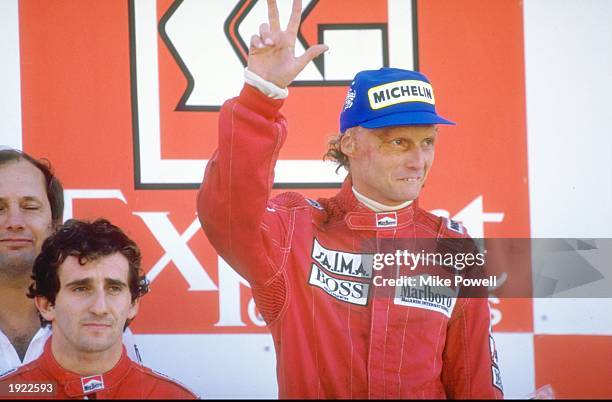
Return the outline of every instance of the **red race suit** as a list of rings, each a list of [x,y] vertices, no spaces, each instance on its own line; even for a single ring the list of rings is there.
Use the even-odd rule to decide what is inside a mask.
[[[276,351],[279,398],[499,398],[503,396],[493,339],[490,335],[490,314],[487,298],[458,298],[451,309],[434,302],[424,307],[410,298],[395,297],[390,287],[372,285],[372,264],[365,262],[367,254],[382,251],[375,246],[396,239],[468,237],[450,221],[437,217],[419,208],[416,201],[405,208],[391,213],[375,213],[356,200],[352,192],[350,174],[337,196],[328,199],[310,200],[297,193],[287,192],[271,198],[275,164],[287,133],[287,122],[279,111],[284,101],[271,99],[253,87],[245,85],[239,97],[226,101],[220,112],[218,149],[208,164],[198,198],[198,214],[207,237],[218,253],[250,283],[257,306],[272,332]],[[368,244],[375,244],[364,254]]]
[[[90,376],[83,376],[67,370],[60,366],[54,357],[51,350],[51,341],[47,340],[43,353],[39,358],[0,378],[0,388],[4,390],[4,395],[17,399],[199,399],[196,395],[186,388],[173,380],[133,361],[128,356],[124,345],[121,358],[112,369],[103,374]],[[41,393],[34,395],[29,395],[25,391],[7,395],[8,384],[23,384],[28,382],[45,383],[53,383],[54,395]]]

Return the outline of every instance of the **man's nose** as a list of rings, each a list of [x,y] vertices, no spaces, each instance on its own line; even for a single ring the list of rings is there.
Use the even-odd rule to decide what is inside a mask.
[[[25,226],[25,222],[23,214],[20,208],[13,206],[8,206],[5,216],[5,221],[3,222],[3,226],[10,230],[16,231],[23,230]]]
[[[404,165],[407,167],[417,169],[423,169],[425,162],[425,152],[421,147],[417,146],[413,146],[412,148],[405,152],[404,159]]]
[[[89,307],[89,311],[94,314],[98,315],[102,315],[106,314],[108,310],[108,306],[106,298],[107,297],[106,292],[102,289],[97,289],[93,292],[91,303]]]

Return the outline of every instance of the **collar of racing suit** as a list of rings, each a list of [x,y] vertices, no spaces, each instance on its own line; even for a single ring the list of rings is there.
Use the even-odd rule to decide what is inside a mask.
[[[335,196],[331,198],[318,200],[325,212],[321,211],[326,215],[326,221],[330,223],[338,219],[343,219],[349,227],[354,230],[383,230],[398,229],[412,224],[415,213],[418,209],[418,199],[415,199],[406,206],[396,211],[378,212],[373,211],[357,199],[352,188],[352,180],[349,173],[346,178],[339,193]]]
[[[100,375],[84,376],[65,369],[60,365],[54,357],[51,350],[51,336],[46,342],[43,354],[40,360],[40,368],[44,371],[56,381],[58,387],[64,387],[66,394],[70,397],[82,397],[94,394],[101,391],[107,392],[128,375],[131,368],[130,360],[126,352],[125,347],[123,347],[122,354],[119,360],[112,369]],[[98,385],[91,391],[84,391],[86,381],[91,380],[102,381],[102,385]]]
[[[362,203],[370,209],[375,212],[390,212],[399,210],[404,208],[410,205],[414,200],[409,200],[399,205],[395,206],[390,206],[386,205],[367,197],[359,192],[352,185],[352,191],[355,197]]]

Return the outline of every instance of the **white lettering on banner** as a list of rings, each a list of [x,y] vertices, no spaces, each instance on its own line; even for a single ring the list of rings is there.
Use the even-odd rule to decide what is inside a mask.
[[[186,243],[196,234],[200,227],[199,220],[196,218],[182,235],[178,233],[168,218],[168,212],[135,212],[132,214],[141,218],[165,251],[165,253],[147,274],[147,277],[152,283],[163,270],[172,261],[181,274],[189,284],[188,290],[193,291],[206,291],[217,290],[217,287],[204,269]]]
[[[121,190],[117,189],[64,189],[64,208],[63,221],[73,218],[73,201],[77,199],[114,199],[119,200],[126,204],[128,204]]]
[[[246,326],[241,317],[240,296],[240,285],[250,287],[247,281],[241,277],[219,256],[218,267],[219,287],[214,283],[204,268],[199,262],[187,244],[200,228],[199,220],[195,219],[182,235],[178,233],[168,218],[168,212],[134,212],[133,214],[141,218],[152,234],[160,244],[165,252],[147,273],[147,277],[152,283],[172,261],[188,283],[188,291],[219,291],[219,321],[213,326]],[[116,199],[127,205],[127,200],[120,189],[66,189],[64,193],[65,202],[64,221],[73,218],[73,205],[75,200],[82,199]],[[261,315],[257,312],[254,300],[251,298],[248,305],[248,317],[254,325],[261,327],[267,325]]]
[[[247,325],[242,321],[241,311],[241,305],[240,286],[243,285],[250,288],[249,283],[234,270],[230,266],[224,259],[219,256],[218,261],[219,295],[219,321],[213,325],[217,327],[234,326],[242,327]],[[261,327],[265,326],[266,324],[262,317],[256,313],[254,301],[252,297],[248,305],[248,314],[251,321],[254,325]]]
[[[315,237],[311,254],[312,258],[329,271],[341,275],[362,278],[372,278],[372,273],[373,255],[369,254],[359,254],[340,251],[324,248]]]
[[[224,101],[238,93],[242,84],[243,64],[236,50],[241,48],[240,40],[248,44],[250,37],[267,18],[265,1],[257,1],[246,7],[246,0],[211,2],[184,0],[167,10],[158,25],[158,2],[150,0],[134,0],[131,24],[134,32],[132,46],[134,79],[133,99],[137,144],[136,152],[137,186],[194,185],[200,183],[206,160],[200,159],[163,159],[160,123],[159,59],[158,38],[162,38],[186,76],[188,84],[182,99],[176,99],[179,110],[217,110]],[[360,23],[332,25],[315,24],[316,28],[328,34],[325,39],[336,38],[333,48],[319,61],[310,62],[295,80],[296,84],[325,85],[330,80],[351,80],[357,69],[382,67],[387,55],[395,67],[413,69],[412,5],[404,0],[388,0],[388,23],[376,28]],[[295,159],[279,160],[276,167],[275,183],[341,183],[346,173],[336,174],[334,164],[314,159]],[[287,21],[291,8],[291,1],[280,1],[278,5],[281,19]],[[209,37],[205,58],[196,38]],[[318,4],[313,0],[303,1],[303,9],[315,10]],[[226,36],[223,26],[227,21],[238,30]],[[304,44],[296,41],[296,53],[304,52]],[[355,43],[360,43],[360,52],[353,51]],[[389,34],[382,35],[385,28]]]
[[[473,238],[484,238],[484,222],[498,223],[502,222],[504,218],[504,213],[500,212],[483,212],[483,196],[479,195],[451,219],[461,222],[464,227],[468,229],[468,234]],[[431,210],[430,212],[438,216],[449,218],[450,214],[449,211],[441,209]]]
[[[261,327],[265,327],[266,323],[262,315],[258,312],[256,308],[256,304],[253,298],[252,297],[249,301],[248,306],[248,314],[251,321],[257,326]]]

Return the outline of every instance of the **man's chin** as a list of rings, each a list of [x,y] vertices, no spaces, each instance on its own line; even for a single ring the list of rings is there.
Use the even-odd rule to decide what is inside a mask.
[[[395,199],[400,199],[405,201],[410,200],[417,198],[420,193],[423,186],[423,182],[416,182],[414,183],[402,183],[392,189],[393,190],[393,195]]]
[[[403,192],[398,192],[394,197],[394,204],[397,205],[404,203],[408,201],[412,201],[418,198],[420,191],[401,191]]]
[[[102,353],[111,350],[116,343],[112,341],[105,339],[95,340],[89,339],[80,343],[79,347],[79,351],[85,353]]]
[[[9,274],[20,276],[24,274],[31,275],[32,269],[36,256],[36,251],[32,248],[28,249],[8,250],[0,249],[0,268],[6,273],[11,273]]]

